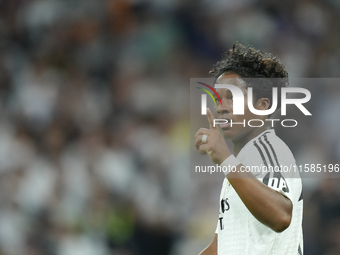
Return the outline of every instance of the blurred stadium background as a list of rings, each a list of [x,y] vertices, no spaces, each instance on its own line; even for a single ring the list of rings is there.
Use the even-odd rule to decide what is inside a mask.
[[[291,77],[338,77],[340,68],[340,2],[336,0],[277,1],[273,0],[202,0],[198,1],[182,0],[102,0],[0,0],[0,255],[180,255],[197,254],[212,239],[217,220],[218,196],[222,179],[213,177],[194,182],[189,175],[189,86],[191,77],[208,77],[208,72],[224,50],[229,49],[236,40],[276,53],[286,65]],[[305,255],[340,255],[340,196],[338,179],[304,180],[304,221]],[[315,115],[308,130],[295,130],[284,139],[291,147],[299,163],[339,163],[340,151],[339,125],[340,89],[326,90],[319,88],[313,108]],[[306,143],[296,143],[297,136],[306,138]]]

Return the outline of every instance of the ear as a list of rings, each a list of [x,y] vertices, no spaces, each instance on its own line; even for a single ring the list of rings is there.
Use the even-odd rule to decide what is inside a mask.
[[[269,109],[270,104],[270,100],[267,98],[262,98],[258,100],[255,106],[256,109],[259,110],[265,110]]]

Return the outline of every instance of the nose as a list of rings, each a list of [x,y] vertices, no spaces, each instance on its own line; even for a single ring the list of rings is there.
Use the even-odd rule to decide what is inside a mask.
[[[230,101],[228,100],[223,100],[222,98],[222,104],[223,105],[219,104],[216,110],[217,114],[220,115],[226,114],[231,112],[232,110],[232,105]]]

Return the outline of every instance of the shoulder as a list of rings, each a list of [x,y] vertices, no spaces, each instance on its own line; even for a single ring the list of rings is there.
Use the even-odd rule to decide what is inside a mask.
[[[269,130],[264,132],[250,141],[249,141],[247,145],[243,148],[238,156],[238,159],[246,164],[262,164],[266,166],[276,166],[290,164],[295,164],[295,159],[291,151],[287,145],[276,135],[274,130]]]
[[[270,147],[274,157],[276,156],[278,162],[276,163],[285,164],[295,164],[295,159],[293,154],[290,149],[283,140],[278,137],[275,133],[274,131],[267,134],[265,134],[259,139],[261,139],[265,141],[268,147]]]

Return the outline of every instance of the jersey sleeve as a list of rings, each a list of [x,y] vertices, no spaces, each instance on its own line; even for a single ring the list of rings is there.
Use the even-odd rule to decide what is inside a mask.
[[[299,173],[297,169],[295,160],[288,147],[283,147],[277,149],[277,158],[278,164],[276,164],[277,167],[266,173],[262,173],[262,182],[266,185],[271,188],[288,198],[292,201],[298,201],[299,196],[302,191],[301,180]]]
[[[276,172],[269,172],[265,174],[262,180],[263,183],[269,187],[283,195],[293,201],[292,193],[293,183],[290,177],[289,176],[285,176],[285,174],[280,171]]]
[[[301,188],[298,183],[301,181],[300,176],[297,170],[295,159],[292,153],[286,144],[273,133],[269,133],[262,136],[253,141],[253,146],[250,147],[246,158],[247,163],[250,165],[260,166],[261,171],[256,177],[267,186],[278,192],[292,201],[298,199],[296,194],[301,193]]]

